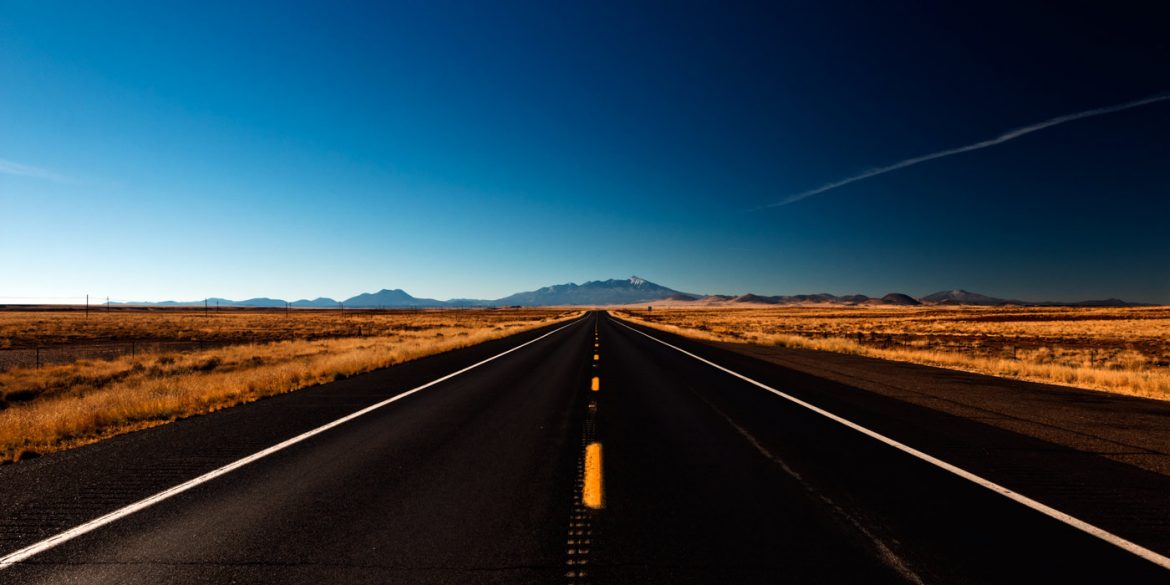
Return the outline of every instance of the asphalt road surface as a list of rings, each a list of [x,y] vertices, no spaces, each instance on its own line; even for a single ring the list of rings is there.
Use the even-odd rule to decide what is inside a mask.
[[[594,313],[583,319],[106,441],[0,469],[0,583],[1040,583],[1168,583],[1170,571],[1158,564],[1170,550],[1170,481],[1167,477],[964,418],[885,397]],[[1016,500],[996,492],[990,482],[1016,491]],[[922,369],[924,384],[938,370]]]

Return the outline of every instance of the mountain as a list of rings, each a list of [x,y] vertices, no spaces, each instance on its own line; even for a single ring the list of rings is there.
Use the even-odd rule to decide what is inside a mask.
[[[770,304],[775,305],[782,304],[786,305],[814,303],[819,304],[841,304],[850,305],[866,303],[871,300],[869,296],[859,294],[839,296],[826,293],[791,295],[764,296],[748,293],[734,298],[732,302],[743,303]]]
[[[968,305],[991,306],[1011,304],[1029,304],[1019,301],[1002,299],[958,289],[947,291],[940,291],[920,298],[919,300],[929,304],[949,304]]]
[[[285,300],[275,299],[264,297],[254,298],[234,303],[234,306],[258,307],[269,308],[283,308],[287,305]]]
[[[848,295],[836,297],[838,301],[850,304],[858,304],[863,303],[871,299],[867,295],[856,294],[854,295]]]
[[[1142,303],[1128,302],[1120,299],[1112,298],[1100,300],[1089,300],[1072,303],[1069,305],[1084,307],[1131,307],[1148,306],[1150,305]],[[1048,304],[1057,304],[1055,303],[1045,303]]]
[[[762,296],[750,293],[733,298],[731,302],[740,303],[773,304],[777,304],[781,302],[781,297],[774,297]]]
[[[737,298],[731,295],[725,295],[714,294],[701,297],[698,300],[709,303],[714,303],[731,301]]]
[[[460,308],[477,307],[488,307],[497,306],[494,301],[480,299],[460,298],[455,298],[444,301],[444,306]]]
[[[704,306],[717,306],[737,304],[796,305],[800,304],[833,305],[961,305],[994,306],[1006,305],[1112,307],[1145,306],[1117,299],[1091,300],[1076,302],[1029,302],[1003,299],[959,289],[938,292],[916,299],[903,293],[890,293],[880,298],[873,298],[859,294],[839,296],[827,293],[767,296],[750,293],[739,295],[697,295],[681,292],[634,276],[627,279],[614,279],[552,285],[532,291],[520,292],[495,300],[458,298],[445,301],[427,298],[416,298],[401,289],[383,289],[374,293],[362,293],[340,303],[332,298],[303,299],[290,303],[293,308],[367,308],[492,307],[500,306],[617,305],[652,303],[656,301],[691,303]],[[284,308],[285,300],[262,297],[241,301],[217,298],[187,302],[166,301],[150,303],[114,303],[120,305],[186,307],[243,307]]]
[[[324,297],[319,297],[312,300],[303,299],[292,302],[291,306],[295,308],[337,308],[339,304],[336,300]]]
[[[835,303],[840,302],[839,298],[831,294],[825,293],[818,293],[814,294],[804,294],[779,297],[784,299],[786,303]]]
[[[1029,302],[999,298],[960,289],[940,291],[917,299],[904,293],[890,293],[878,298],[872,298],[862,294],[844,295],[836,295],[825,293],[768,296],[749,293],[736,296],[720,295],[709,295],[696,300],[708,305],[721,305],[729,303],[744,303],[774,305],[827,304],[834,305],[881,305],[916,306],[924,304],[935,305],[963,305],[986,306],[1020,305],[1027,306],[1067,306],[1110,307],[1143,306],[1138,303],[1131,303],[1118,299],[1093,300],[1077,302]]]
[[[236,301],[224,298],[213,297],[194,301],[185,301],[138,302],[112,303],[120,304],[167,307],[241,307],[285,308],[285,301],[278,299],[263,297],[254,298],[241,301]]]
[[[901,293],[890,293],[877,300],[882,304],[894,305],[911,306],[921,305],[921,302],[908,295]]]
[[[532,291],[516,293],[491,302],[494,305],[546,306],[559,305],[613,305],[637,303],[660,300],[673,295],[695,296],[661,286],[636,276],[623,280],[613,279],[602,281],[589,281],[580,285],[571,283],[548,286]]]
[[[416,298],[400,289],[383,289],[375,293],[363,293],[343,301],[343,305],[348,308],[371,308],[394,307],[441,307],[447,303],[433,299]]]

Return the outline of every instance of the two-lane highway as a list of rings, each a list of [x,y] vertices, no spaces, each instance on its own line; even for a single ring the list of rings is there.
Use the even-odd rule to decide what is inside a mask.
[[[1167,582],[1170,572],[1138,554],[1007,497],[714,366],[736,361],[705,345],[617,321],[600,312],[574,322],[423,360],[197,419],[34,462],[0,469],[0,495],[11,496],[0,518],[0,535],[12,534],[0,554],[34,550],[0,571],[0,583],[280,582],[287,583],[838,583]],[[165,454],[192,443],[241,453],[188,473],[205,479],[171,495],[165,488],[109,494],[80,506],[26,495],[38,486],[102,484],[176,461]],[[954,433],[903,432],[897,415],[866,421],[889,406],[859,391],[835,414],[860,420],[927,453],[955,450]],[[752,379],[818,405],[820,382],[762,362],[743,362]],[[910,409],[903,414],[967,433],[962,440],[1024,451],[1038,447],[1009,433]],[[1155,491],[1169,486],[1162,476],[1134,474],[1104,460],[1099,469]],[[1083,491],[1064,489],[1059,469],[1052,469],[1041,501],[1073,502]],[[48,539],[119,509],[117,518],[70,534],[58,544]],[[135,452],[143,457],[124,470],[116,462]],[[70,518],[47,529],[38,518]],[[243,457],[280,444],[262,457]],[[133,505],[161,493],[150,505]]]

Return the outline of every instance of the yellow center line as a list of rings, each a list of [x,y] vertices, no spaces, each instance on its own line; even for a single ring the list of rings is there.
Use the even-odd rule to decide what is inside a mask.
[[[582,498],[584,505],[592,509],[601,509],[604,503],[602,479],[602,460],[601,443],[593,442],[586,447],[585,468],[585,480],[582,490]]]
[[[599,354],[594,353],[593,359],[594,361],[598,361],[599,359]]]
[[[598,376],[593,376],[591,383],[591,390],[597,392],[595,391],[599,391],[600,383]]]

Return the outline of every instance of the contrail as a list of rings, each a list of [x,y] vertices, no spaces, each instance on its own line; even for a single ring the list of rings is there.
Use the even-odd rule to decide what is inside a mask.
[[[1117,105],[1099,108],[1057,117],[1038,123],[1008,131],[994,138],[968,145],[932,153],[904,160],[887,166],[871,169],[850,177],[826,184],[814,189],[792,195],[778,202],[766,205],[761,208],[767,208],[783,206],[859,181],[932,160],[990,147],[1054,126],[1077,120],[1121,111],[1163,101],[1170,100],[1170,94],[1162,94]]]
[[[62,176],[45,169],[23,164],[8,160],[0,159],[0,173],[21,176],[37,178],[66,183],[71,182],[68,178]]]

